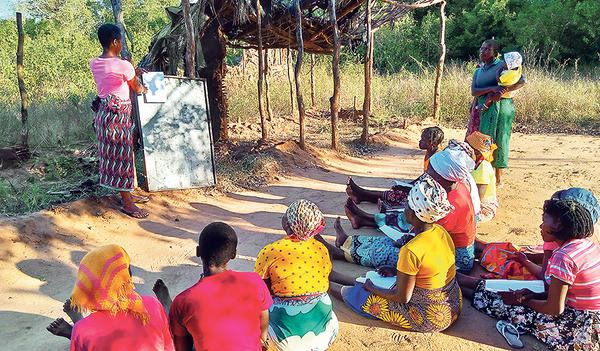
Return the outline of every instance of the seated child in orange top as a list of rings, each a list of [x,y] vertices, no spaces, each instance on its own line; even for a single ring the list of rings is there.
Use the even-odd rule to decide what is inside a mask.
[[[363,201],[378,203],[381,211],[384,212],[386,208],[405,204],[410,188],[399,185],[394,185],[389,191],[376,191],[363,188],[359,186],[349,176],[346,191],[353,202],[357,204]],[[419,149],[427,151],[424,157],[424,171],[426,170],[431,156],[440,150],[440,146],[444,138],[444,134],[441,128],[436,126],[426,128],[422,131],[421,138],[419,142]]]

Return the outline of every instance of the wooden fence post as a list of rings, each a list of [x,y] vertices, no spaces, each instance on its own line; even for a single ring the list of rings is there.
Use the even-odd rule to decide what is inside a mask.
[[[369,133],[369,122],[371,110],[372,88],[373,53],[373,37],[371,25],[371,1],[367,0],[366,5],[366,15],[365,19],[366,33],[366,48],[364,69],[365,71],[365,83],[364,81],[365,93],[363,107],[363,129],[361,137],[361,143],[367,145]]]
[[[294,5],[296,16],[296,37],[298,44],[298,54],[295,67],[295,73],[296,93],[300,127],[300,140],[299,145],[302,150],[306,149],[305,140],[305,109],[303,101],[303,96],[301,86],[301,71],[304,49],[302,31],[302,15],[300,7],[300,0],[294,0]]]
[[[265,75],[264,79],[265,85],[265,95],[267,115],[267,121],[272,121],[272,110],[270,98],[270,90],[269,77],[270,73],[269,58],[269,53],[268,49],[265,49],[264,70],[264,75]]]
[[[28,105],[27,94],[24,82],[23,63],[24,39],[24,33],[22,21],[22,14],[17,11],[16,16],[18,36],[17,61],[17,77],[18,83],[22,106],[21,107],[21,120],[22,124],[21,145],[22,151],[25,155],[29,155],[28,136],[29,132],[28,123]]]
[[[265,117],[263,94],[264,75],[263,64],[264,63],[263,58],[262,37],[261,12],[261,7],[260,0],[256,0],[257,12],[258,53],[258,89],[259,109],[261,125],[262,133],[261,139],[263,142],[267,140],[268,136],[267,133],[267,129]]]
[[[338,134],[338,117],[339,97],[340,83],[341,85],[339,65],[340,57],[340,48],[338,28],[335,5],[335,0],[328,0],[328,10],[330,14],[330,21],[333,31],[333,44],[334,42],[333,53],[332,66],[334,85],[334,90],[333,95],[330,99],[331,126],[332,140],[331,148],[334,150],[338,150],[339,139]]]
[[[195,61],[196,51],[194,30],[191,15],[191,11],[190,4],[189,0],[182,0],[183,5],[184,9],[184,19],[186,31],[186,68],[188,76],[192,78],[196,78],[196,68]]]
[[[445,34],[445,9],[446,1],[443,1],[440,5],[440,55],[438,67],[434,91],[434,98],[433,119],[439,123],[440,118],[439,114],[440,108],[441,93],[440,92],[441,82],[443,74],[444,65],[446,53]]]
[[[294,96],[294,92],[292,80],[291,75],[291,67],[293,59],[292,57],[292,53],[288,42],[287,53],[287,70],[288,80],[290,92],[291,114],[294,115],[296,110],[295,109]]]
[[[311,67],[310,71],[311,89],[311,98],[312,108],[315,109],[316,107],[315,85],[315,58],[315,54],[311,54]]]

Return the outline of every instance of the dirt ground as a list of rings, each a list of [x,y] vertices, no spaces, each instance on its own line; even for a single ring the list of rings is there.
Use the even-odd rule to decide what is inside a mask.
[[[130,253],[137,292],[149,295],[156,278],[163,278],[173,296],[196,282],[201,272],[199,259],[194,257],[197,233],[211,221],[225,221],[235,228],[240,239],[238,248],[239,258],[230,262],[230,269],[252,271],[255,258],[263,246],[282,237],[281,216],[289,204],[302,197],[317,203],[326,216],[325,237],[333,241],[333,220],[342,215],[342,225],[350,233],[375,233],[374,229],[353,230],[344,215],[345,183],[350,174],[359,185],[383,189],[392,185],[392,179],[413,179],[421,173],[423,152],[416,148],[423,125],[412,125],[405,129],[395,129],[375,137],[389,145],[386,150],[370,156],[357,157],[343,156],[325,149],[312,148],[312,156],[304,153],[289,143],[280,148],[294,157],[314,158],[315,167],[295,167],[277,181],[259,190],[219,195],[202,195],[194,191],[172,191],[149,194],[151,202],[142,206],[152,214],[145,220],[135,220],[120,213],[118,197],[89,198],[23,217],[0,220],[0,350],[22,350],[39,349],[42,345],[49,350],[68,350],[68,340],[51,335],[45,328],[55,317],[69,318],[62,312],[62,304],[69,296],[75,280],[78,264],[87,251],[112,242],[122,246]],[[509,241],[522,245],[540,243],[541,204],[556,190],[576,186],[590,189],[596,195],[600,194],[600,138],[574,135],[527,135],[515,133],[511,142],[510,167],[505,173],[505,186],[498,191],[501,207],[497,218],[478,227],[478,237],[486,241]],[[505,350],[510,348],[494,327],[496,320],[475,311],[465,299],[462,314],[455,324],[442,333],[426,334],[405,331],[383,322],[366,319],[354,313],[341,302],[335,300],[335,311],[340,321],[339,336],[330,350]],[[334,269],[357,276],[367,270],[351,263],[335,261]],[[531,336],[524,336],[525,349],[546,349]],[[446,137],[463,138],[464,130],[445,129]],[[360,204],[363,209],[374,212],[377,206]]]

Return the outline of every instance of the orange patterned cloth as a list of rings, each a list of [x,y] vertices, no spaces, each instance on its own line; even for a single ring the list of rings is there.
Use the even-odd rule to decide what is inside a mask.
[[[84,256],[80,264],[76,283],[71,295],[71,306],[82,312],[109,311],[113,316],[118,312],[128,313],[142,320],[144,324],[149,320],[149,314],[143,305],[141,296],[134,291],[134,287],[129,269],[130,259],[126,251],[118,245],[108,245],[93,250]]]
[[[481,255],[480,261],[482,266],[490,273],[482,274],[482,278],[492,279],[496,278],[503,279],[530,280],[535,280],[539,279],[532,274],[521,264],[511,259],[512,254],[519,251],[519,247],[508,242],[504,242],[500,243],[491,243],[486,246]]]

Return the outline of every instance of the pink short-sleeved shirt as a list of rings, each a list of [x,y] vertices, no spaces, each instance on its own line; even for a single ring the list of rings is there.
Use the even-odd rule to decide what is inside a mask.
[[[150,315],[149,321],[144,325],[140,319],[128,314],[120,312],[113,316],[109,311],[99,311],[93,313],[74,324],[71,340],[71,351],[174,351],[174,347],[167,316],[163,306],[154,296],[141,296],[144,306]]]
[[[110,58],[95,57],[90,62],[90,68],[92,72],[94,80],[97,86],[99,98],[105,98],[108,94],[113,94],[117,96],[122,100],[130,100],[128,81],[135,77],[135,70],[132,64],[128,61],[114,57]]]
[[[169,314],[170,322],[173,334],[177,336],[192,336],[196,350],[214,351],[233,350],[240,351],[244,350],[253,351],[259,350],[261,345],[260,334],[260,316],[261,312],[270,308],[273,303],[269,290],[258,274],[251,272],[237,272],[229,270],[215,275],[203,278],[197,283],[181,293],[173,300]]]
[[[549,262],[545,276],[546,281],[549,285],[552,276],[568,284],[569,286],[566,298],[567,305],[579,310],[600,310],[600,249],[590,239],[576,239],[568,242],[554,252]]]

